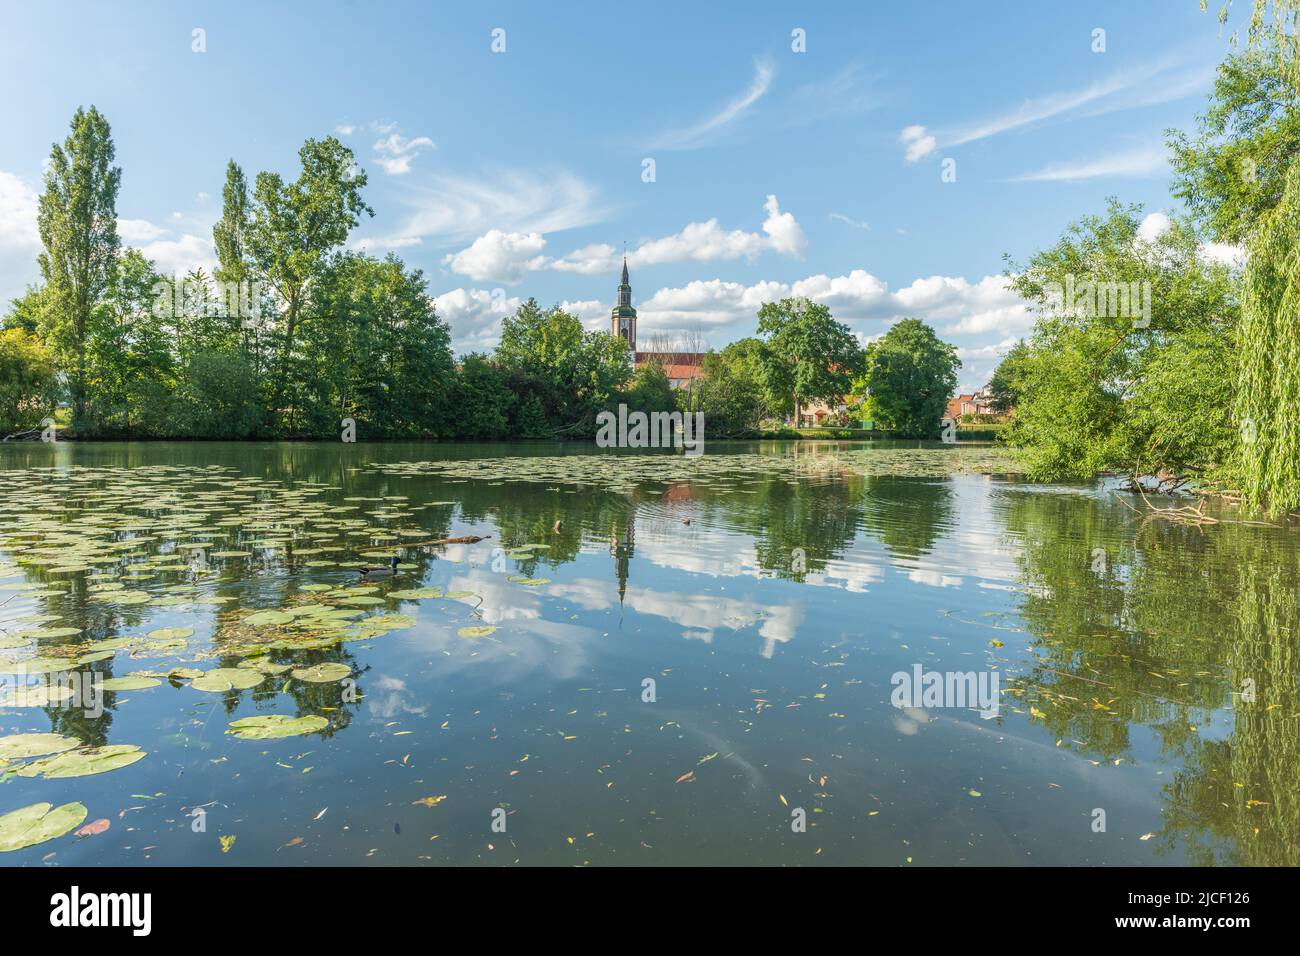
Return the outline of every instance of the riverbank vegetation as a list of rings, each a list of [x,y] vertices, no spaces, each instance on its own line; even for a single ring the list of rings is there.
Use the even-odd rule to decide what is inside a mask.
[[[1169,132],[1176,193],[1187,208],[1161,222],[1143,216],[1143,209],[1113,200],[1104,213],[1076,221],[1055,246],[1037,253],[1024,265],[1008,262],[1008,283],[1039,311],[1032,334],[1006,355],[991,384],[997,405],[1016,409],[1006,439],[1021,451],[1032,475],[1044,479],[1088,477],[1105,470],[1129,474],[1134,484],[1167,491],[1190,484],[1226,492],[1253,509],[1277,517],[1300,507],[1300,162],[1296,24],[1300,3],[1275,3],[1278,19],[1251,20],[1247,47],[1233,52],[1218,70],[1211,101],[1195,133]]]
[[[625,403],[634,411],[703,412],[713,438],[758,437],[771,420],[783,421],[811,403],[837,406],[871,366],[871,354],[826,306],[798,297],[763,304],[756,313],[756,334],[704,355],[703,375],[684,389],[672,389],[663,365],[650,360],[636,369],[621,338],[587,330],[576,315],[529,299],[503,319],[495,351],[453,358],[450,331],[431,300],[424,274],[393,255],[379,259],[348,246],[353,230],[373,213],[363,197],[367,179],[350,150],[333,137],[303,143],[296,179],[265,171],[249,179],[235,160],[227,164],[220,219],[213,228],[216,270],[169,276],[118,237],[116,201],[122,178],[108,120],[92,106],[75,114],[66,140],[53,145],[38,213],[41,282],[11,304],[0,343],[0,433],[9,434],[56,422],[64,438],[270,439],[355,437],[364,440],[406,438],[525,439],[591,437],[598,412]],[[877,417],[897,436],[935,437],[950,381],[942,377],[916,392],[885,374],[872,396],[883,404]]]

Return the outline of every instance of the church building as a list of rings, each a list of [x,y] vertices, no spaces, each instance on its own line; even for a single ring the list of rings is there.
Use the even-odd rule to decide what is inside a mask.
[[[704,352],[653,352],[637,350],[637,311],[632,305],[632,296],[627,263],[625,256],[622,270],[621,281],[617,289],[616,302],[611,315],[611,333],[624,340],[633,358],[634,368],[638,369],[647,363],[654,362],[661,364],[673,388],[684,388],[703,375]]]

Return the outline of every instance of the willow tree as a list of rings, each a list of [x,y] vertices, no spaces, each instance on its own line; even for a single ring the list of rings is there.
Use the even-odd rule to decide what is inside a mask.
[[[1300,163],[1292,161],[1281,202],[1263,220],[1249,245],[1239,330],[1239,356],[1236,411],[1241,433],[1241,484],[1246,503],[1277,515],[1300,506]]]
[[[1244,248],[1247,253],[1238,330],[1235,414],[1239,437],[1233,470],[1247,504],[1276,516],[1300,506],[1300,284],[1300,230],[1300,69],[1300,0],[1252,0],[1245,33],[1246,47],[1230,56],[1218,70],[1212,104],[1202,118],[1199,137],[1172,136],[1173,166],[1180,180],[1175,192],[1183,197],[1214,240]],[[1230,20],[1230,2],[1220,8],[1220,23]],[[1234,31],[1230,39],[1235,48],[1240,37]]]

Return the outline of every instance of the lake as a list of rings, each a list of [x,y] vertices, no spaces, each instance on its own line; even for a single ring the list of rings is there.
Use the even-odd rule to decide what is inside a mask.
[[[1206,506],[1221,523],[1195,526],[1142,518],[1143,503],[1106,482],[1032,485],[992,446],[913,443],[711,443],[702,457],[599,452],[591,445],[75,443],[0,445],[0,675],[0,815],[37,803],[83,803],[91,829],[0,854],[0,865],[684,865],[1294,865],[1300,862],[1300,603],[1300,538],[1295,530],[1248,524]],[[1000,691],[992,708],[943,696],[896,707],[900,677],[929,673],[991,677]],[[363,578],[357,566],[384,567],[397,555],[396,575]],[[425,541],[481,535],[479,543],[428,545]]]

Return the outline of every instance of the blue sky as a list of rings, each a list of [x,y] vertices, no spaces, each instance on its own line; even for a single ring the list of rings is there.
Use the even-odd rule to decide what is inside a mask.
[[[377,214],[357,231],[353,243],[377,254],[393,251],[424,272],[459,351],[492,346],[501,314],[526,297],[569,305],[592,327],[606,327],[625,241],[642,336],[697,331],[715,348],[753,331],[758,304],[781,295],[806,294],[825,302],[866,341],[899,318],[916,314],[961,348],[963,388],[982,385],[1005,347],[1029,329],[1029,317],[1001,281],[1004,252],[1020,262],[1113,195],[1156,212],[1174,210],[1163,144],[1167,127],[1191,128],[1227,47],[1214,18],[1193,0],[1072,3],[441,4],[333,2],[314,3],[4,3],[0,64],[0,297],[10,298],[37,277],[34,208],[45,158],[77,106],[95,104],[111,122],[124,179],[118,205],[123,237],[170,271],[212,263],[211,226],[218,216],[225,161],[295,175],[297,150],[306,137],[340,136],[370,175],[367,198]],[[955,161],[956,181],[943,181],[944,160]],[[805,31],[805,52],[792,50],[795,29]],[[1096,28],[1105,30],[1105,52],[1093,52]],[[492,49],[496,29],[504,30],[504,53]],[[194,29],[202,29],[205,52],[195,52]]]

